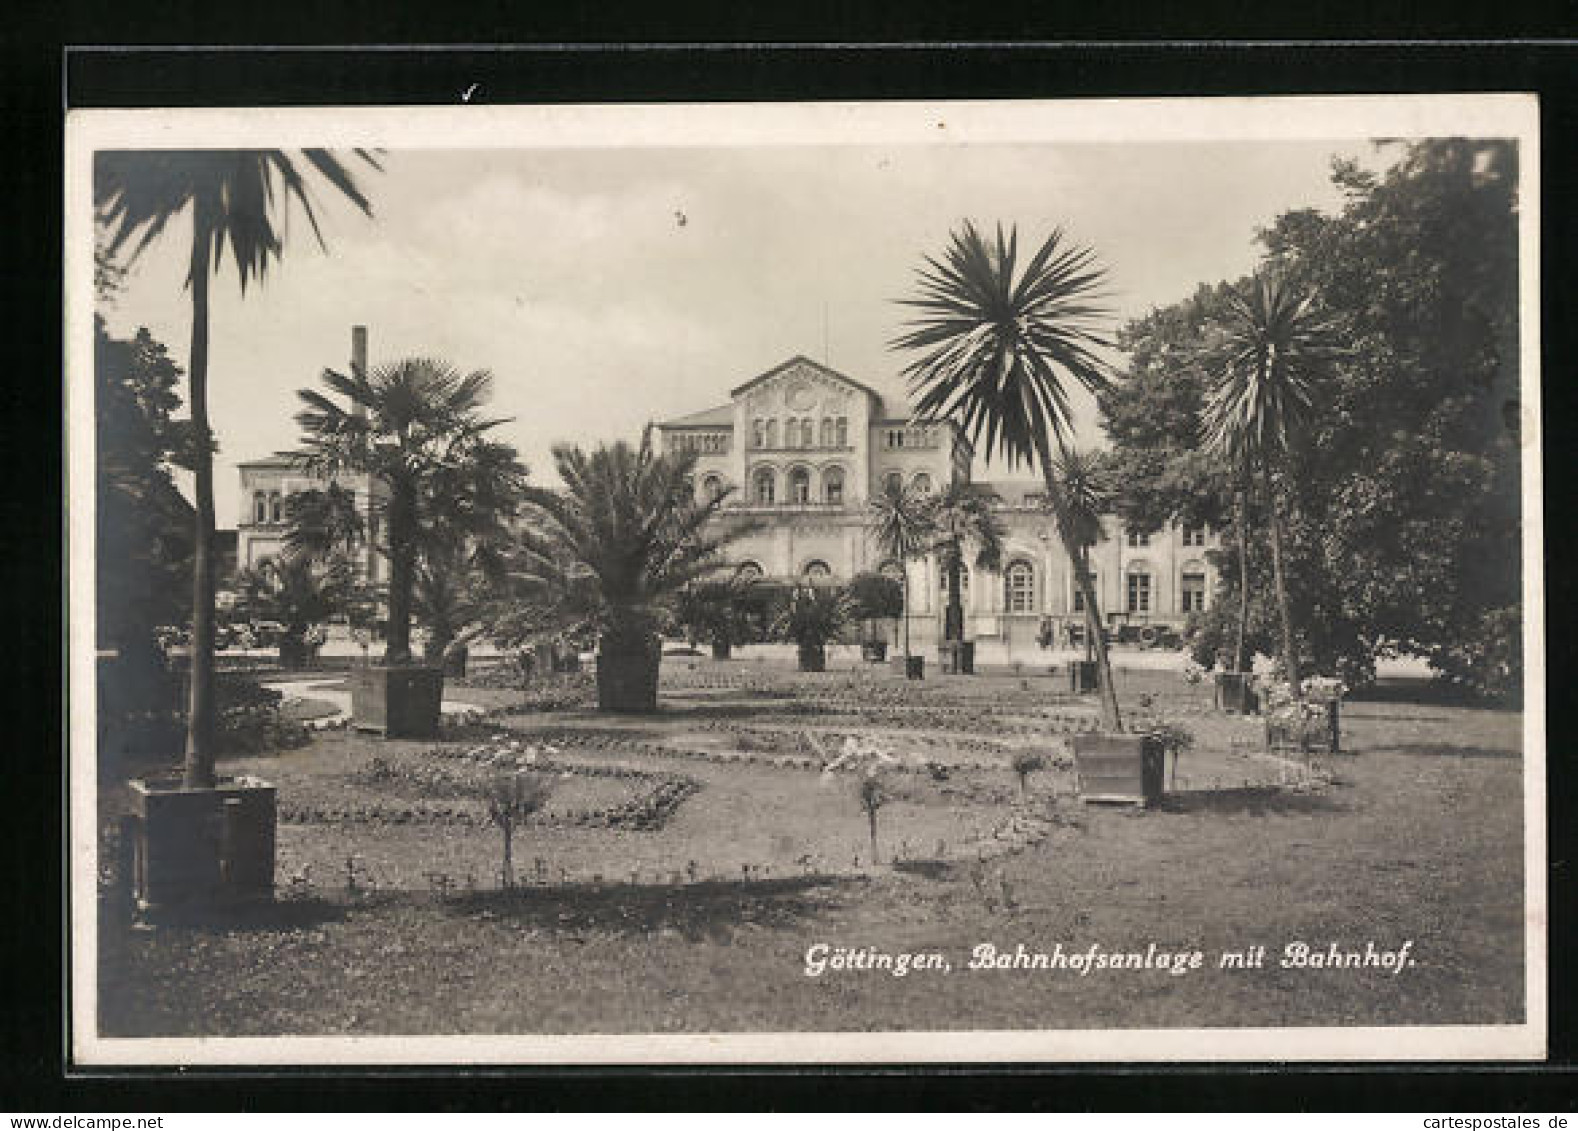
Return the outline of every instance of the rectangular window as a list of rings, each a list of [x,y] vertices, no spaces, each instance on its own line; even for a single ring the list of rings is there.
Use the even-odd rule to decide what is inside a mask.
[[[1076,582],[1073,594],[1072,610],[1077,613],[1082,613],[1086,611],[1083,591]],[[1098,591],[1098,575],[1094,572],[1089,575],[1089,580],[1093,591]]]
[[[1150,536],[1149,532],[1142,532],[1131,529],[1128,533],[1127,538],[1127,545],[1132,548],[1148,547],[1150,544]]]
[[[1203,547],[1205,543],[1205,530],[1203,526],[1195,526],[1185,525],[1182,529],[1182,542],[1185,547]]]
[[[1181,579],[1181,604],[1183,612],[1202,612],[1205,608],[1206,578],[1202,573],[1184,573]]]
[[[1130,613],[1148,613],[1150,609],[1150,575],[1142,573],[1130,573],[1127,579],[1127,608]]]

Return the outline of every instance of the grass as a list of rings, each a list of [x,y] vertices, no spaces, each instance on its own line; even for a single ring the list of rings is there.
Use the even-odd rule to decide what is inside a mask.
[[[1056,754],[1062,737],[1032,735],[1090,712],[1089,703],[1056,697],[1051,681],[992,676],[929,681],[919,690],[879,675],[758,673],[752,679],[795,694],[781,699],[703,685],[731,675],[730,664],[665,665],[664,711],[657,717],[614,720],[577,710],[504,717],[522,740],[553,738],[564,766],[690,778],[701,786],[650,832],[542,820],[516,834],[517,873],[544,859],[547,883],[511,892],[494,890],[499,835],[485,826],[339,821],[281,825],[279,903],[216,922],[166,922],[136,930],[107,898],[101,926],[100,1017],[104,1035],[519,1033],[1461,1024],[1518,1022],[1522,1009],[1522,768],[1518,714],[1376,700],[1344,705],[1345,754],[1326,760],[1327,781],[1289,790],[1252,750],[1256,722],[1211,715],[1203,691],[1164,673],[1129,673],[1121,694],[1153,696],[1153,711],[1196,733],[1176,795],[1149,813],[1078,804],[1065,771],[1036,772],[1021,803],[1012,752],[1035,744]],[[276,780],[283,804],[373,803],[383,787],[365,772],[374,760],[461,767],[474,743],[397,743],[332,733],[295,752],[232,763]],[[906,773],[879,818],[884,863],[872,868],[853,782],[776,763],[801,751],[794,733],[861,734],[863,719],[846,694],[881,714],[889,740],[951,766],[945,779]],[[1154,971],[967,971],[975,946],[1068,948],[1203,950],[1204,968],[1180,976]],[[1361,948],[1367,940],[1386,950],[1412,939],[1416,965],[1404,971],[1280,969],[1276,960],[1288,942]],[[807,977],[805,951],[813,944],[944,953],[953,972],[834,971]],[[595,808],[646,789],[642,776],[570,776],[552,807]],[[1218,970],[1217,955],[1257,944],[1269,948],[1267,969]],[[383,800],[398,807],[428,804],[401,779]],[[1002,732],[981,726],[971,711],[989,703]],[[311,863],[312,881],[289,889],[285,878]],[[751,756],[722,763],[681,753]],[[822,699],[826,714],[795,710]],[[888,862],[905,840],[907,863]]]

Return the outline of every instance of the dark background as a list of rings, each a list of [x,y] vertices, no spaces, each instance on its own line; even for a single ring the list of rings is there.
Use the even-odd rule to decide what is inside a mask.
[[[10,470],[1,515],[10,544],[0,558],[13,600],[5,678],[10,726],[0,771],[4,968],[9,977],[0,1017],[0,1108],[18,1112],[322,1109],[747,1108],[866,1107],[998,1109],[1243,1109],[1572,1110],[1578,1101],[1574,1032],[1572,821],[1576,796],[1565,706],[1573,645],[1567,633],[1572,479],[1563,458],[1573,404],[1574,125],[1578,123],[1578,39],[1487,43],[1484,36],[1553,36],[1578,30],[1578,4],[1551,5],[1529,17],[1503,5],[1468,12],[1402,7],[1379,29],[1376,12],[1354,4],[1345,24],[1330,5],[1275,12],[1245,3],[1086,13],[1081,42],[990,43],[1049,35],[1043,24],[1004,7],[960,16],[960,8],[873,5],[856,14],[828,2],[704,18],[683,10],[517,13],[504,3],[446,7],[435,24],[409,7],[348,3],[336,10],[279,3],[238,8],[166,4],[157,19],[125,3],[14,10],[2,21],[6,216],[0,224],[0,290],[14,347],[0,391]],[[474,103],[943,98],[1053,98],[1536,90],[1542,97],[1543,317],[1549,735],[1550,1066],[1241,1066],[978,1069],[641,1070],[298,1072],[77,1073],[70,1065],[65,1020],[64,834],[64,589],[60,331],[61,154],[64,107],[453,104],[475,83]],[[67,44],[508,42],[536,43],[508,50],[67,50]],[[1393,42],[1246,42],[1331,36],[1337,29]]]

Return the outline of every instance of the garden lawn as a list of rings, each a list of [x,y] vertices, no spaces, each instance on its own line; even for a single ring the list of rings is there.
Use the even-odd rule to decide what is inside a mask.
[[[1244,751],[1222,750],[1254,723],[1215,718],[1164,672],[1125,689],[1206,737],[1182,766],[1223,764],[1151,812],[1083,805],[1069,796],[1066,772],[1036,774],[1029,801],[983,746],[1000,736],[968,715],[971,703],[986,703],[1003,721],[1079,715],[1086,707],[1013,677],[929,681],[923,692],[872,677],[865,701],[949,772],[902,774],[897,798],[879,814],[883,864],[872,868],[851,780],[784,766],[771,734],[823,727],[838,735],[863,724],[862,716],[797,712],[796,705],[844,695],[845,675],[782,678],[792,696],[767,699],[772,673],[756,689],[698,687],[728,679],[701,667],[665,673],[665,714],[620,722],[573,710],[504,717],[520,741],[555,738],[560,763],[605,771],[562,779],[561,812],[517,834],[516,873],[545,860],[546,884],[514,892],[493,891],[499,834],[483,825],[314,819],[281,824],[281,902],[222,924],[169,923],[135,930],[107,897],[100,936],[100,1030],[105,1036],[162,1035],[637,1032],[1507,1023],[1522,1020],[1522,764],[1518,714],[1401,702],[1351,702],[1344,707],[1345,754],[1324,761],[1331,780],[1282,788]],[[476,741],[417,744],[326,734],[301,750],[232,764],[278,780],[283,808],[466,808],[465,795],[438,800],[386,770],[393,762],[463,768]],[[1049,951],[1061,942],[1065,951],[1202,950],[1201,970],[969,971],[976,945]],[[814,944],[942,953],[952,972],[833,971],[808,978],[804,955]],[[645,775],[679,775],[699,785],[653,830],[581,824],[576,813],[605,811],[651,786]],[[1277,962],[1288,943],[1362,950],[1369,940],[1387,952],[1410,940],[1415,963],[1402,971],[1282,969]],[[1261,944],[1269,953],[1264,970],[1218,970],[1219,954]],[[718,761],[740,732],[755,733],[753,762]],[[906,840],[911,868],[887,863]],[[366,772],[376,758],[386,762],[381,785]],[[287,885],[311,861],[311,882]]]

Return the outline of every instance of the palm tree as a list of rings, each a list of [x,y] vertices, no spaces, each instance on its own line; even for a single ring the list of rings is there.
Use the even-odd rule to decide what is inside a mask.
[[[941,259],[928,256],[918,275],[917,295],[903,303],[920,311],[892,346],[920,354],[903,369],[918,397],[919,417],[956,420],[988,456],[998,452],[1012,467],[1024,461],[1039,465],[1060,534],[1071,561],[1080,561],[1063,487],[1055,474],[1055,455],[1067,447],[1072,425],[1071,384],[1095,394],[1108,386],[1108,369],[1094,351],[1110,344],[1097,330],[1110,313],[1096,302],[1105,275],[1090,249],[1065,246],[1061,230],[1054,231],[1023,267],[1018,271],[1016,231],[1005,237],[1000,225],[994,243],[967,220],[952,236]],[[1102,718],[1106,728],[1122,728],[1104,637],[1097,633],[1094,640],[1102,687]],[[1076,576],[1088,612],[1099,625],[1099,610],[1088,572]]]
[[[475,537],[494,545],[524,486],[525,472],[511,448],[490,439],[486,433],[506,421],[484,417],[480,409],[490,396],[493,378],[486,370],[462,374],[443,360],[412,358],[348,374],[325,369],[322,382],[346,401],[349,408],[310,388],[297,393],[306,407],[295,416],[303,431],[303,445],[295,455],[305,468],[329,477],[348,472],[368,473],[385,486],[386,543],[380,549],[389,557],[388,628],[385,661],[390,664],[409,663],[413,589],[418,566],[430,552],[439,558]]]
[[[895,480],[886,483],[883,489],[868,505],[867,528],[883,554],[897,562],[901,573],[903,609],[903,646],[906,659],[911,658],[908,595],[908,562],[922,554],[928,545],[930,527],[927,496]]]
[[[1064,507],[1053,515],[1064,543],[1077,548],[1077,556],[1072,559],[1077,575],[1086,578],[1090,577],[1089,552],[1104,536],[1102,517],[1111,508],[1112,496],[1101,459],[1096,454],[1065,447],[1053,460],[1054,476],[1063,485]],[[1090,603],[1085,603],[1086,621],[1084,636],[1086,659],[1090,660],[1095,643],[1103,631]]]
[[[540,605],[561,607],[566,617],[586,615],[599,632],[598,693],[600,709],[621,712],[654,711],[661,646],[658,630],[666,612],[686,586],[717,572],[721,548],[751,529],[747,524],[707,530],[731,493],[724,489],[699,503],[687,481],[694,469],[693,453],[657,454],[649,426],[637,446],[622,441],[587,452],[567,444],[553,448],[562,491],[529,487],[524,494],[538,521],[521,536],[521,581],[536,588]]]
[[[131,261],[164,232],[171,221],[190,210],[192,235],[186,284],[192,295],[192,328],[188,362],[196,519],[189,712],[182,783],[188,788],[214,787],[214,609],[215,579],[212,437],[208,414],[209,285],[229,245],[243,295],[252,277],[262,281],[271,262],[283,255],[283,222],[292,202],[301,204],[321,248],[325,246],[306,177],[296,158],[281,150],[110,152],[96,154],[94,191],[97,216],[109,234],[108,252],[112,257],[135,238]],[[299,156],[344,198],[370,217],[372,208],[343,162],[328,149],[306,149]],[[378,162],[369,152],[356,150],[358,156],[377,170]]]
[[[1302,696],[1291,604],[1283,559],[1281,502],[1274,478],[1313,407],[1312,380],[1317,370],[1337,352],[1331,323],[1317,307],[1314,294],[1297,285],[1275,264],[1258,271],[1230,297],[1224,329],[1220,378],[1204,410],[1205,444],[1235,467],[1243,467],[1246,480],[1259,470],[1268,512],[1267,519],[1280,618],[1282,661],[1295,700]]]
[[[975,547],[974,567],[993,571],[1000,565],[1004,527],[992,509],[990,496],[961,483],[953,483],[928,503],[926,514],[931,544],[947,584],[947,600],[944,619],[944,641],[952,643],[963,642],[962,576],[967,545]]]
[[[265,558],[238,579],[238,586],[285,627],[285,636],[281,643],[281,660],[305,656],[307,631],[344,607],[353,587],[354,572],[350,563],[338,554],[318,555],[288,552],[280,556]]]

